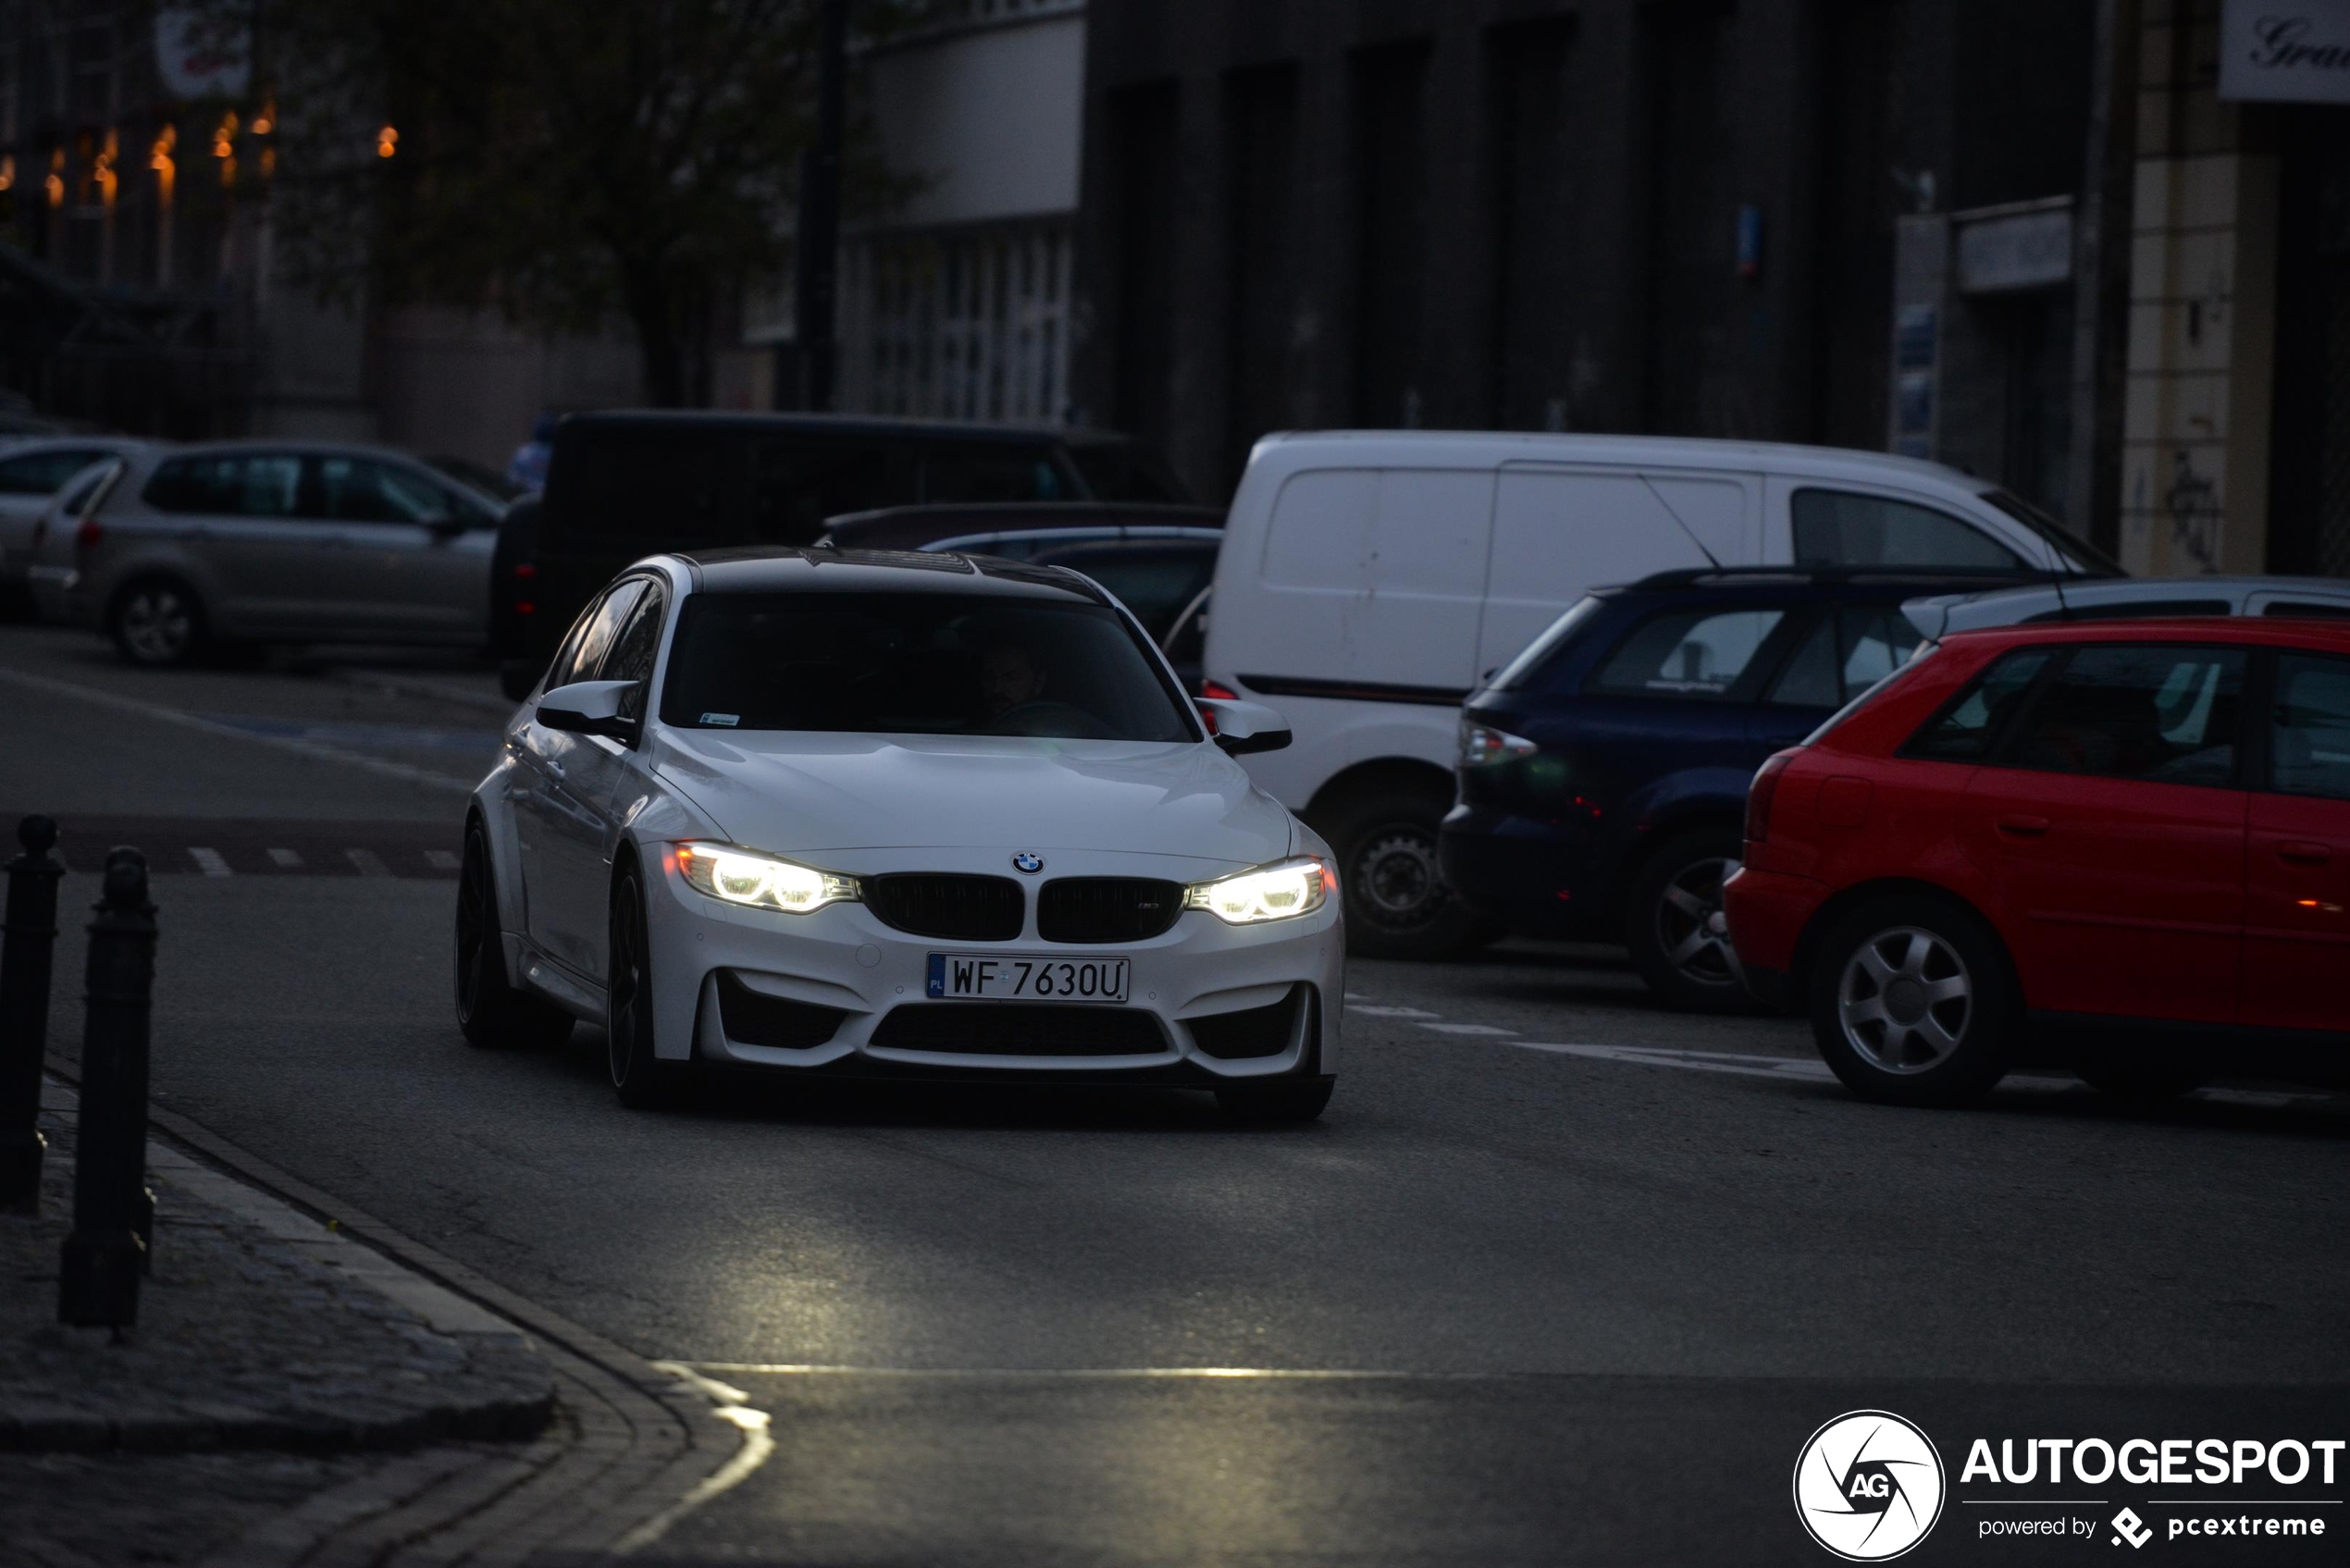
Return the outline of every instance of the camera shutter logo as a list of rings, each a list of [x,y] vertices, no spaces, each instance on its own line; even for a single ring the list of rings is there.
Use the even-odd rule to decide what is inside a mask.
[[[1800,1451],[1792,1488],[1798,1516],[1816,1542],[1835,1556],[1852,1562],[1878,1562],[1899,1557],[1924,1538],[1938,1519],[1946,1499],[1945,1473],[1937,1451],[1921,1428],[1890,1412],[1862,1410],[1840,1415],[1816,1430]]]

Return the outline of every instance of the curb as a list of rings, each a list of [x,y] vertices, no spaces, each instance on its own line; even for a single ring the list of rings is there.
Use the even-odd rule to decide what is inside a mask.
[[[686,1512],[740,1480],[763,1458],[764,1414],[748,1409],[740,1391],[655,1364],[543,1307],[229,1142],[179,1114],[151,1107],[150,1130],[195,1157],[191,1174],[264,1194],[266,1207],[301,1223],[312,1241],[340,1252],[336,1260],[446,1332],[525,1334],[556,1374],[554,1421],[520,1453],[461,1465],[436,1463],[428,1451],[391,1460],[384,1469],[278,1518],[210,1561],[219,1568],[377,1562],[397,1549],[403,1562],[520,1563],[546,1552],[589,1556],[642,1549]],[[49,1073],[79,1087],[77,1065],[52,1055]],[[259,1207],[243,1195],[241,1213]]]
[[[221,1401],[198,1413],[158,1405],[150,1412],[111,1415],[31,1401],[0,1400],[0,1452],[122,1452],[147,1455],[242,1450],[328,1455],[407,1450],[441,1442],[515,1442],[538,1437],[556,1414],[554,1379],[550,1369],[536,1393],[487,1393],[390,1414],[263,1413]],[[246,1221],[275,1241],[417,1315],[433,1331],[451,1340],[495,1342],[535,1352],[526,1334],[462,1300],[396,1267],[279,1203],[195,1161],[176,1147],[150,1140],[147,1166],[182,1191]]]

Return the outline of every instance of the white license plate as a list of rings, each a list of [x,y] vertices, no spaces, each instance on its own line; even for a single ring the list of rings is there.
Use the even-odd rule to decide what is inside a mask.
[[[1128,998],[1128,960],[1123,957],[1065,958],[1020,956],[933,953],[928,956],[927,996],[936,1000],[1034,1000],[1122,1003]]]

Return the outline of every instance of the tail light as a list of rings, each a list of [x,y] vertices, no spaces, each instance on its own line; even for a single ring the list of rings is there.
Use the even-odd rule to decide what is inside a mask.
[[[1240,695],[1237,691],[1212,680],[1203,679],[1200,684],[1200,697],[1206,698],[1228,700],[1240,700]]]
[[[1535,754],[1540,748],[1537,743],[1517,735],[1464,719],[1459,725],[1458,765],[1466,770],[1510,762]]]
[[[1765,760],[1750,784],[1747,804],[1744,835],[1749,844],[1758,844],[1767,841],[1770,815],[1780,776],[1799,753],[1798,748],[1776,753]]]
[[[104,537],[104,528],[94,516],[86,515],[80,520],[74,536],[77,549],[87,550],[93,549],[101,543]]]

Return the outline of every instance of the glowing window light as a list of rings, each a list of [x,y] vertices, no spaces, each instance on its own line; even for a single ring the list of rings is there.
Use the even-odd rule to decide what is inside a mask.
[[[377,155],[380,158],[389,159],[396,154],[399,133],[393,125],[386,124],[377,132],[376,142]]]

